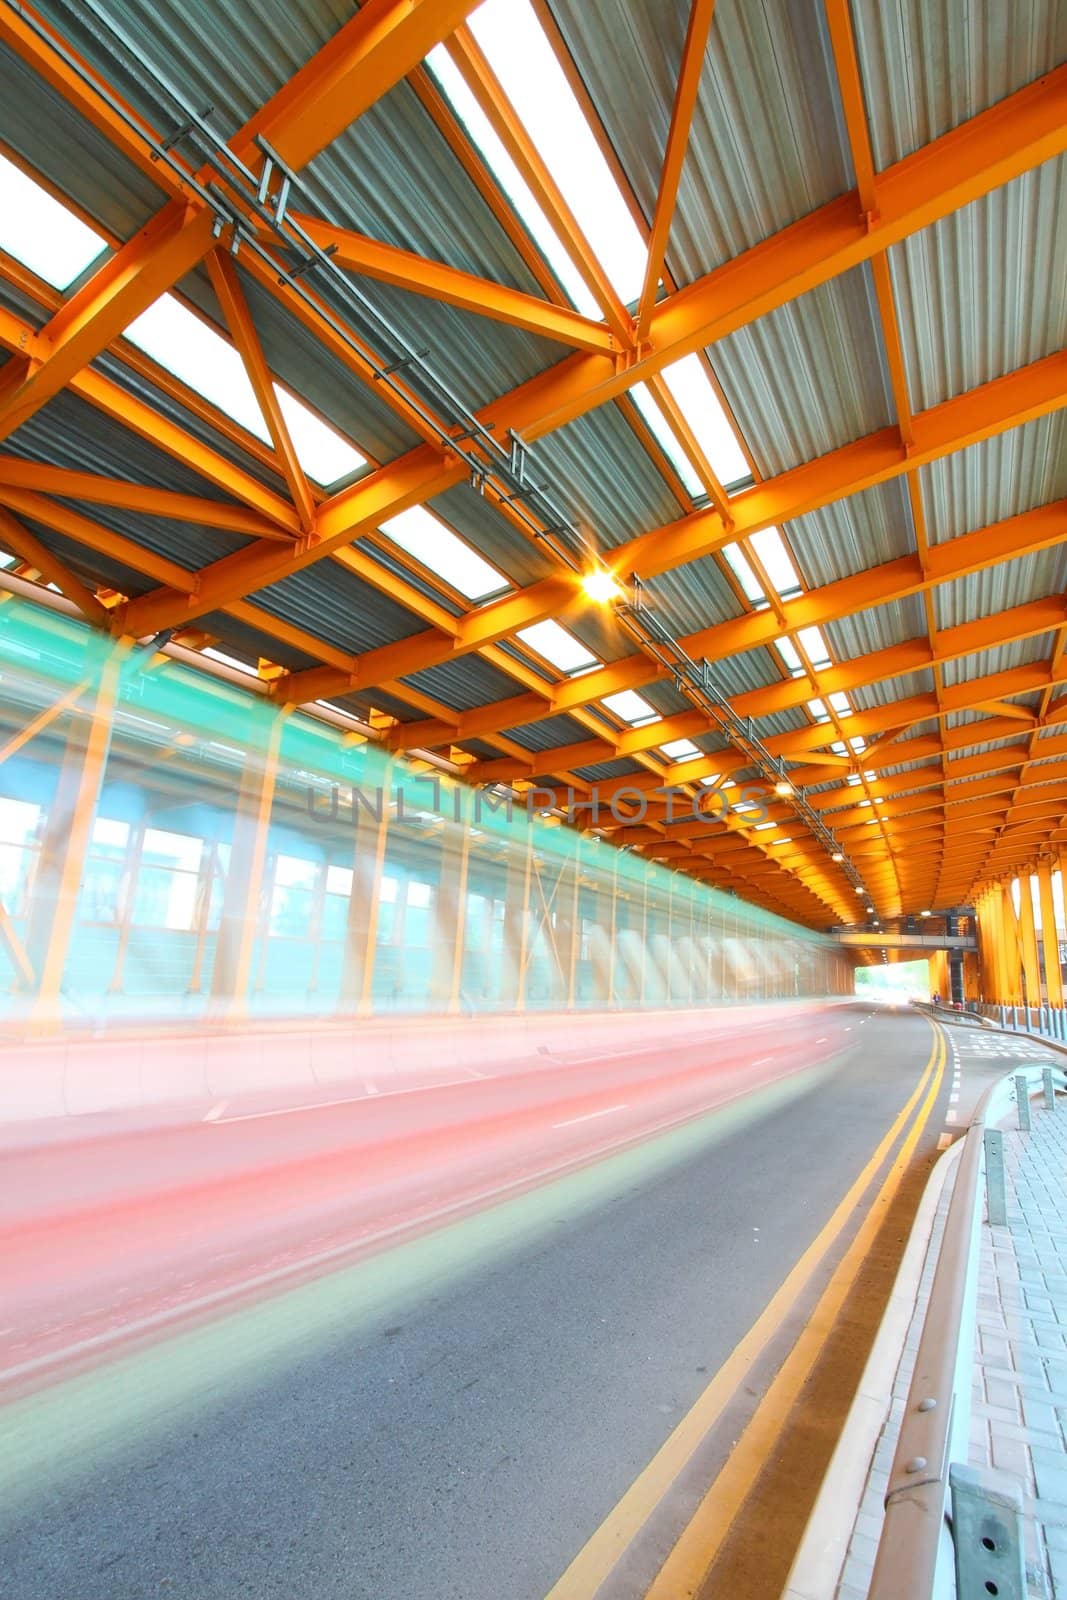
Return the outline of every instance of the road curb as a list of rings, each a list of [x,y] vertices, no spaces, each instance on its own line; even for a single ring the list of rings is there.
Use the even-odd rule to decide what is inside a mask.
[[[875,1449],[891,1407],[894,1383],[915,1307],[938,1206],[950,1176],[954,1177],[964,1140],[960,1138],[939,1157],[926,1183],[893,1287],[859,1384],[782,1591],[781,1600],[832,1600],[844,1564]]]

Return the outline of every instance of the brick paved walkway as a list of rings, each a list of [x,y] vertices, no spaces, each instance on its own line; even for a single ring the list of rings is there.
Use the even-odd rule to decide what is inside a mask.
[[[1067,1597],[1067,1109],[1061,1096],[1056,1113],[1044,1112],[1041,1100],[1032,1101],[1032,1133],[1004,1130],[1009,1222],[1006,1228],[983,1228],[977,1312],[977,1342],[971,1428],[970,1461],[1006,1470],[1023,1485],[1028,1585],[1031,1595]]]
[[[1045,1112],[1041,1098],[1032,1099],[1032,1132],[1016,1132],[1012,1116],[1004,1126],[1008,1226],[993,1228],[982,1225],[969,1460],[1009,1472],[1023,1487],[1028,1591],[1032,1600],[1067,1600],[1067,1104],[1060,1095],[1055,1113]],[[882,1525],[882,1504],[929,1294],[930,1280],[951,1191],[951,1182],[939,1204],[915,1311],[893,1389],[893,1404],[876,1449],[837,1591],[838,1600],[865,1600]]]

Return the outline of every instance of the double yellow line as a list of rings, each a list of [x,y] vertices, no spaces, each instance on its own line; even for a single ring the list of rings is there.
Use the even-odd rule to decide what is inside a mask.
[[[731,1454],[647,1592],[645,1600],[684,1600],[698,1593],[739,1511],[817,1360],[898,1191],[942,1086],[946,1056],[945,1034],[933,1021],[934,1043],[917,1086],[822,1230],[801,1256],[768,1305],[655,1456],[549,1592],[545,1600],[591,1600],[651,1517],[739,1388],[754,1363],[779,1330],[843,1231],[918,1105],[919,1110],[864,1218],[800,1335],[745,1428]]]

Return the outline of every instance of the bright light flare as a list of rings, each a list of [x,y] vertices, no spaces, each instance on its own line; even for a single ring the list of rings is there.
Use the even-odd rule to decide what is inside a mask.
[[[582,587],[586,596],[596,604],[607,605],[621,598],[624,592],[608,569],[594,569],[583,576]]]

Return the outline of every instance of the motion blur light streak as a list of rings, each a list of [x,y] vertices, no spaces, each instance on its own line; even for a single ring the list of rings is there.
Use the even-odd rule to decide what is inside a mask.
[[[413,791],[426,775],[381,747],[144,647],[115,644],[70,618],[9,598],[0,615],[0,737],[6,741],[31,723],[39,731],[0,763],[0,895],[6,914],[0,950],[6,1025],[36,1032],[172,1020],[182,1024],[269,1015],[466,1014],[629,1005],[674,1006],[700,1000],[784,998],[850,989],[852,968],[832,941],[633,853],[621,853],[578,829],[507,815],[446,775],[440,816],[396,800],[404,772]],[[377,816],[364,804],[354,824],[329,814],[338,789],[387,797]],[[85,837],[86,861],[80,884],[61,868],[73,829]],[[314,824],[307,815],[308,794],[322,796]]]

